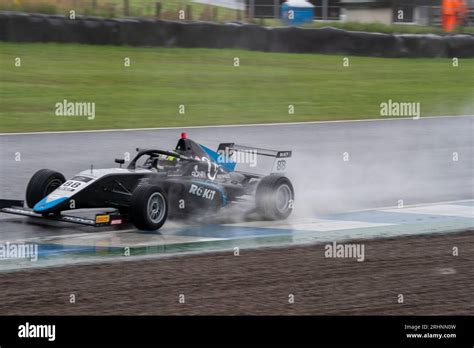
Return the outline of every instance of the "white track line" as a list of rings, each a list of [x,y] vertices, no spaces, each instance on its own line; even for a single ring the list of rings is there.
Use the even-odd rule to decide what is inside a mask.
[[[474,219],[474,206],[466,206],[455,204],[457,205],[438,205],[428,206],[409,208],[404,208],[403,213],[423,215],[423,214],[441,216],[451,216]],[[396,209],[388,209],[383,212],[400,212]]]
[[[182,130],[189,129],[212,128],[225,128],[240,127],[273,126],[299,125],[310,124],[342,123],[364,122],[387,121],[410,120],[417,121],[423,119],[446,118],[474,117],[474,115],[460,115],[456,116],[425,116],[418,119],[413,119],[412,117],[406,118],[394,118],[372,119],[344,120],[317,121],[295,122],[267,123],[245,124],[218,125],[196,126],[163,127],[149,128],[114,129],[94,130],[63,131],[26,132],[10,133],[0,133],[0,136],[17,135],[33,135],[56,134],[83,133],[114,132],[142,131],[159,130],[170,130],[177,129]]]
[[[430,206],[438,205],[453,204],[468,202],[472,202],[473,198],[468,199],[460,200],[447,201],[433,202],[424,202],[406,205],[401,208],[395,205],[393,206],[387,206],[375,208],[359,209],[342,212],[337,212],[328,215],[343,214],[347,214],[363,212],[372,211],[390,210],[389,209],[400,211],[402,212],[405,208],[412,208]]]

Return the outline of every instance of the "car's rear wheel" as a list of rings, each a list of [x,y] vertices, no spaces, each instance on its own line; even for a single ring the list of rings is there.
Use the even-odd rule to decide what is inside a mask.
[[[271,175],[263,178],[259,183],[256,190],[256,203],[258,212],[265,220],[282,220],[287,218],[292,212],[294,201],[294,189],[289,179],[283,176],[275,175]]]
[[[166,195],[163,189],[158,186],[150,185],[140,185],[132,192],[130,211],[130,216],[133,223],[138,229],[151,231],[159,229],[166,221],[168,213],[168,203]]]
[[[31,178],[27,186],[26,193],[26,202],[28,207],[33,208],[39,201],[52,192],[60,186],[66,181],[64,176],[60,173],[52,170],[46,169],[41,169],[34,174]]]

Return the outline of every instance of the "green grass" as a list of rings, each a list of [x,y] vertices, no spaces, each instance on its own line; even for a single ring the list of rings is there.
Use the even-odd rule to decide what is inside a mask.
[[[93,0],[27,0],[0,0],[0,10],[36,13],[55,14],[69,15],[69,10],[74,9],[77,15],[86,15],[113,18],[125,16],[125,11],[124,0],[96,0],[96,5],[93,7]],[[221,22],[230,21],[235,21],[238,17],[238,11],[226,8],[195,3],[190,0],[161,0],[161,19],[179,20],[178,16],[179,10],[186,10],[187,6],[191,5],[191,16],[193,20],[204,20],[209,21],[213,20]],[[156,0],[129,0],[129,5],[128,16],[139,17],[155,17],[156,13]],[[243,18],[243,11],[240,11],[240,18]],[[186,21],[190,15],[186,13]],[[213,11],[217,11],[214,15]]]
[[[227,124],[380,118],[379,105],[386,100],[420,102],[422,115],[473,114],[474,86],[474,59],[461,59],[459,68],[453,68],[450,59],[393,59],[350,57],[350,67],[342,67],[342,57],[326,55],[265,53],[240,50],[157,48],[141,48],[60,44],[20,44],[0,43],[0,132],[95,129]],[[93,121],[83,117],[55,117],[55,104],[65,99],[74,102],[96,102],[96,117]],[[123,57],[131,57],[131,67],[123,67]],[[14,67],[14,57],[21,57],[22,67]],[[233,67],[233,57],[240,57],[240,68]],[[187,112],[182,116],[178,111],[179,104],[184,104]],[[295,114],[288,115],[289,104],[295,105]]]

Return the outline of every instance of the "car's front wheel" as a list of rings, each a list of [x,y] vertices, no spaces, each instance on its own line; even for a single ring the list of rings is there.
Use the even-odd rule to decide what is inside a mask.
[[[34,174],[31,178],[28,184],[26,191],[26,202],[28,207],[32,208],[42,199],[60,186],[66,181],[64,175],[58,172],[52,170],[46,169],[41,169]]]
[[[168,213],[168,203],[166,195],[163,189],[158,186],[150,185],[140,185],[133,191],[131,199],[130,214],[131,219],[136,228],[143,230],[150,230],[148,231],[158,230],[166,221]]]

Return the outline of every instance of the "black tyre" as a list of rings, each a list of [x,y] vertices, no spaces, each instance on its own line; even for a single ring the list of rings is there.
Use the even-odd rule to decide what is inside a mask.
[[[27,186],[26,193],[26,202],[28,207],[32,208],[42,199],[60,186],[66,181],[64,176],[60,173],[52,170],[46,169],[41,169],[34,174],[31,178]]]
[[[256,204],[258,213],[266,220],[282,220],[287,218],[292,212],[294,201],[294,189],[289,179],[283,176],[275,175],[271,175],[263,178],[259,183],[256,190]]]
[[[165,192],[159,186],[149,185],[140,185],[132,192],[130,211],[130,218],[137,229],[152,231],[157,230],[166,222],[168,212],[168,201]]]

